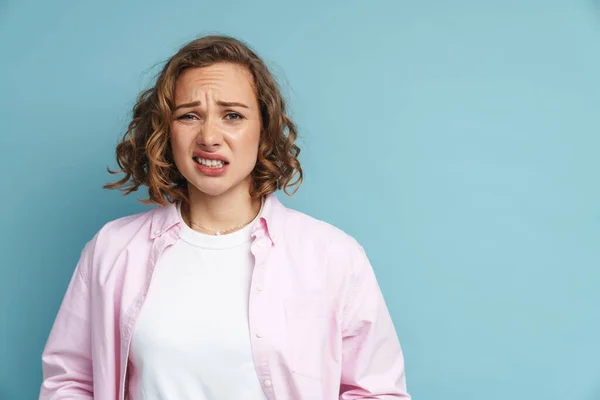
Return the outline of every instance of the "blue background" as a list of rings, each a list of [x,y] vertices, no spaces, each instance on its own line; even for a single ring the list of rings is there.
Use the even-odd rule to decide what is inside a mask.
[[[0,2],[0,145],[2,150],[0,260],[0,399],[35,399],[41,379],[40,355],[53,320],[82,247],[106,221],[146,209],[134,199],[100,189],[111,178],[104,169],[114,165],[114,147],[125,128],[136,94],[150,83],[161,63],[186,41],[209,32],[238,36],[256,48],[280,79],[300,130],[305,183],[288,205],[335,224],[357,238],[368,250],[405,351],[409,389],[415,400],[600,399],[600,156],[600,2],[583,0],[457,1],[164,1],[53,1]]]

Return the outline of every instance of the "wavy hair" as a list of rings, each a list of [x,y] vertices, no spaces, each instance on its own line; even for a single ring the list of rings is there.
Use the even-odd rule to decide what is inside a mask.
[[[119,169],[114,171],[107,167],[109,174],[125,173],[124,178],[103,186],[107,189],[120,189],[126,196],[137,190],[143,185],[148,187],[149,198],[139,201],[143,203],[165,205],[169,202],[181,201],[188,202],[187,182],[175,166],[170,141],[170,124],[174,107],[175,83],[185,69],[205,67],[222,62],[237,64],[246,67],[252,76],[261,114],[261,131],[257,162],[252,174],[251,198],[259,198],[281,189],[290,196],[294,194],[302,183],[303,175],[298,158],[301,149],[294,143],[297,137],[296,127],[286,113],[286,105],[278,85],[262,59],[243,42],[229,36],[205,36],[192,41],[185,45],[166,62],[153,87],[142,92],[137,99],[128,128],[116,148],[116,159]],[[290,193],[289,188],[295,189]]]

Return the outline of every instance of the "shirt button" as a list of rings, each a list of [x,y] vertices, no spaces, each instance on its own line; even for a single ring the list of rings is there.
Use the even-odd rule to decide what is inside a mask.
[[[263,290],[262,286],[257,286],[256,289],[256,291],[260,292],[264,291]]]
[[[263,338],[263,334],[259,332],[257,332],[256,335],[257,338]]]
[[[264,386],[267,387],[271,387],[272,385],[272,384],[271,380],[268,380],[268,379],[264,381]]]

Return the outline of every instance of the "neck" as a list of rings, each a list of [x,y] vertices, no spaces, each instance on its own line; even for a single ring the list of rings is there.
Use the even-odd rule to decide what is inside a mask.
[[[223,232],[247,223],[253,220],[259,212],[261,205],[261,199],[251,199],[249,191],[245,191],[238,193],[228,193],[218,196],[213,196],[207,195],[196,190],[189,190],[189,204],[182,205],[182,213],[184,220],[188,226],[195,230],[205,233],[213,233],[217,231]]]

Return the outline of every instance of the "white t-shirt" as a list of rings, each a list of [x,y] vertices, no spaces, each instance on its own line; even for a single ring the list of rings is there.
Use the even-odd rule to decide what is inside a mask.
[[[182,239],[164,251],[158,260],[148,294],[136,324],[131,345],[130,360],[132,364],[129,391],[132,400],[259,400],[266,399],[255,371],[248,326],[248,302],[251,278],[254,261],[250,249],[253,223],[234,233],[218,236],[205,235],[191,229],[182,221]]]

